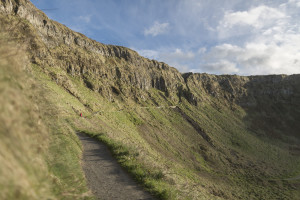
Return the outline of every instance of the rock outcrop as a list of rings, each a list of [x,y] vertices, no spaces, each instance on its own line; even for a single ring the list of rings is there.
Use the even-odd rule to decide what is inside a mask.
[[[267,109],[273,107],[282,107],[282,110],[277,112],[287,112],[284,105],[288,104],[292,105],[299,110],[300,95],[300,75],[294,75],[288,76],[284,75],[252,76],[247,77],[234,75],[222,75],[196,74],[190,73],[182,74],[177,70],[164,63],[142,57],[136,52],[130,49],[124,47],[111,45],[105,45],[88,38],[80,33],[75,32],[64,26],[48,18],[43,12],[39,10],[28,0],[2,0],[0,3],[0,14],[18,17],[23,20],[17,27],[19,32],[20,37],[25,36],[31,40],[26,42],[28,43],[28,51],[32,62],[40,66],[55,79],[57,83],[62,85],[76,97],[76,91],[72,90],[72,86],[68,81],[68,75],[79,78],[87,87],[96,92],[98,92],[112,101],[117,97],[134,99],[136,102],[151,101],[151,89],[158,89],[164,97],[171,104],[176,105],[181,102],[183,98],[193,105],[197,106],[201,102],[205,101],[209,102],[211,98],[218,100],[228,106],[237,105],[250,109]]]
[[[167,64],[144,58],[140,56],[134,51],[124,47],[102,44],[90,39],[79,33],[77,33],[62,25],[49,19],[46,15],[34,7],[30,1],[18,1],[6,0],[1,2],[0,7],[0,12],[7,14],[13,14],[27,20],[33,25],[35,30],[32,30],[39,40],[31,41],[30,49],[32,60],[35,63],[42,66],[59,67],[74,76],[80,76],[91,89],[101,92],[106,96],[113,94],[121,94],[129,96],[131,86],[147,92],[151,88],[155,88],[167,94],[172,93],[176,93],[178,83],[183,83],[183,79],[180,73],[176,69],[169,66]]]
[[[40,89],[49,92],[49,97],[62,111],[49,113],[47,109],[42,111],[57,121],[66,121],[77,130],[85,129],[89,132],[115,142],[119,149],[124,143],[125,151],[120,151],[121,161],[130,161],[129,167],[135,166],[131,161],[137,162],[137,166],[146,166],[145,171],[136,170],[137,175],[144,174],[152,179],[144,178],[146,185],[152,180],[159,181],[157,192],[165,194],[166,189],[161,190],[164,183],[174,189],[175,196],[179,191],[181,196],[172,199],[201,199],[207,193],[207,199],[292,199],[293,195],[299,197],[298,192],[291,192],[299,185],[285,182],[289,179],[279,180],[283,177],[288,177],[299,172],[300,110],[300,75],[239,76],[235,75],[212,75],[204,73],[182,73],[164,63],[142,57],[136,52],[125,47],[104,44],[97,42],[50,19],[28,0],[0,0],[0,28],[6,34],[11,34],[15,44],[21,44],[22,48],[27,48],[26,52],[32,66],[27,68],[31,75],[37,80],[37,84],[44,84]],[[78,117],[79,113],[83,113],[84,118]],[[68,130],[72,128],[67,126],[63,129]],[[16,86],[22,88],[22,82]],[[55,137],[59,134],[55,128]],[[73,191],[78,189],[70,185]]]

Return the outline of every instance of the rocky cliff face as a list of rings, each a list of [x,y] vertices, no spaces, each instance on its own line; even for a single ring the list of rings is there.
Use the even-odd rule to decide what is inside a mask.
[[[122,94],[128,97],[132,91],[130,87],[134,87],[143,91],[147,91],[151,88],[155,88],[165,92],[167,96],[170,92],[176,93],[178,83],[183,85],[183,79],[180,73],[175,69],[166,64],[144,58],[140,56],[134,51],[124,47],[102,44],[90,39],[79,33],[77,33],[58,23],[49,19],[46,15],[37,9],[28,1],[18,1],[6,0],[1,2],[0,7],[0,11],[5,14],[13,14],[27,20],[34,26],[35,30],[29,30],[39,39],[31,41],[30,46],[30,50],[33,62],[40,65],[54,67],[59,67],[74,76],[80,76],[87,84],[87,86],[94,90],[102,93],[106,96],[111,96],[115,94]],[[140,98],[147,98],[147,95],[140,94]],[[125,89],[124,85],[128,86]]]
[[[49,87],[50,99],[56,102],[66,116],[58,115],[63,120],[70,121],[81,130],[82,126],[94,134],[102,133],[111,139],[138,150],[137,159],[138,165],[145,165],[154,171],[162,171],[159,180],[181,192],[180,197],[171,199],[187,199],[192,193],[198,199],[207,192],[207,199],[293,199],[291,195],[297,196],[294,185],[288,186],[284,178],[299,174],[300,106],[300,75],[239,76],[235,75],[218,75],[182,73],[164,63],[144,58],[134,51],[124,47],[101,44],[69,29],[63,25],[51,20],[28,0],[0,0],[0,27],[14,38],[16,43],[23,43],[32,66],[32,75],[41,83]],[[81,112],[90,117],[76,119]],[[126,160],[131,161],[136,159],[129,154]],[[161,191],[161,183],[157,186]]]
[[[44,13],[39,10],[28,0],[2,0],[0,3],[0,13],[17,17],[23,20],[18,27],[20,33],[19,36],[26,35],[30,40],[28,43],[28,49],[32,62],[40,66],[55,79],[58,84],[60,84],[76,96],[76,92],[68,80],[67,74],[79,78],[92,90],[99,93],[113,101],[117,97],[134,99],[136,102],[151,101],[151,89],[158,89],[164,97],[171,104],[176,105],[184,98],[190,103],[197,106],[200,102],[207,101],[211,98],[217,99],[226,105],[231,107],[235,104],[250,109],[259,109],[263,108],[267,110],[271,107],[277,106],[282,108],[279,112],[287,112],[284,105],[288,104],[292,105],[299,110],[300,90],[300,75],[295,75],[289,76],[283,75],[255,76],[245,77],[233,75],[224,75],[220,76],[204,74],[194,74],[192,73],[182,74],[175,69],[163,63],[141,57],[137,52],[124,47],[102,44],[90,39],[79,33],[75,32],[64,26],[48,18]],[[54,69],[59,69],[66,73],[56,70]],[[26,24],[27,20],[31,25]]]
[[[298,131],[300,127],[296,121],[300,116],[300,75],[281,75],[251,76],[247,77],[232,75],[224,75],[220,76],[204,74],[184,74],[185,79],[187,86],[193,95],[193,97],[197,102],[206,101],[212,101],[206,97],[213,97],[213,99],[234,110],[236,105],[241,107],[246,110],[248,119],[252,124],[251,126],[254,131],[258,129],[267,130],[273,136],[277,132],[283,131],[287,134],[292,134],[299,137]],[[256,114],[260,112],[260,116]]]
[[[269,99],[271,103],[278,103],[289,104],[299,106],[299,97],[300,75],[278,75],[256,76],[251,76],[247,77],[232,75],[222,75],[220,76],[204,74],[193,74],[184,74],[185,80],[188,88],[193,88],[193,90],[199,99],[205,94],[219,99],[223,101],[225,100],[229,102],[236,103],[241,106],[251,108],[263,103],[261,100],[263,99],[265,100]]]

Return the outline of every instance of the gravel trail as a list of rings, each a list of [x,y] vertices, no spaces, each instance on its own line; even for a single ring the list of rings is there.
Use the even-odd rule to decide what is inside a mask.
[[[79,133],[78,136],[82,143],[84,149],[83,152],[82,165],[89,187],[97,199],[106,200],[154,200],[155,198],[145,191],[136,183],[132,179],[121,167],[106,146],[98,141],[86,135]]]

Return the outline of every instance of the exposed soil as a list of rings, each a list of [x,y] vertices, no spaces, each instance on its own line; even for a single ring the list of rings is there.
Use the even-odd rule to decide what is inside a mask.
[[[145,191],[136,183],[132,179],[117,162],[109,150],[105,145],[94,139],[84,134],[80,133],[78,136],[82,143],[84,150],[83,152],[82,165],[89,187],[97,199],[106,200],[111,200],[115,199],[120,200],[154,200],[155,198]]]

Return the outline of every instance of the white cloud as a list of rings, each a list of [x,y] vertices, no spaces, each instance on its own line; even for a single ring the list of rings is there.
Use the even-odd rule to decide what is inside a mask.
[[[202,54],[205,52],[205,48],[200,48],[195,54],[191,51],[186,51],[186,52],[181,49],[174,49],[176,50],[170,49],[163,49],[155,50],[141,49],[131,48],[135,50],[139,53],[139,54],[147,58],[151,59],[155,59],[166,63],[173,67],[175,67],[181,72],[188,72],[190,67],[190,63],[195,61],[196,60],[198,55]]]
[[[231,37],[235,37],[241,35],[250,35],[264,29],[280,25],[285,24],[288,17],[287,15],[278,9],[263,5],[251,9],[247,11],[226,12],[223,18],[219,23],[217,28],[218,34],[220,39],[225,39]]]
[[[300,72],[300,39],[297,40],[291,40],[296,44],[289,43],[287,39],[283,44],[278,44],[274,43],[272,44],[263,42],[259,43],[253,42],[247,43],[241,47],[228,44],[224,44],[213,48],[202,58],[206,61],[200,65],[199,68],[207,72],[219,74],[222,73],[237,73],[243,75],[266,74],[291,74]]]
[[[234,74],[247,75],[270,74],[289,74],[300,73],[300,32],[298,18],[297,5],[300,1],[294,1],[282,6],[276,8],[265,6],[252,7],[246,11],[229,12],[225,12],[223,17],[216,26],[216,32],[227,37],[222,37],[219,44],[211,47],[200,47],[195,50],[189,50],[189,48],[182,48],[172,49],[168,48],[157,50],[144,50],[138,51],[144,56],[165,62],[183,72],[191,71],[196,72],[204,72],[216,74]],[[241,36],[241,40],[235,39]]]
[[[144,30],[144,34],[145,36],[149,35],[156,36],[158,35],[167,33],[169,30],[169,23],[160,23],[156,21],[150,28]]]
[[[91,20],[91,15],[87,15],[89,16],[80,16],[79,15],[78,20],[82,21],[86,23],[89,23]]]
[[[198,54],[202,54],[206,52],[208,50],[204,47],[200,48],[199,48],[197,52]]]
[[[77,23],[74,23],[68,26],[71,28],[71,29],[77,32],[82,32],[86,31],[86,34],[90,32],[88,31],[87,30],[87,26],[91,21],[91,19],[92,15],[79,15],[81,16],[77,16],[73,18],[73,21]]]
[[[73,29],[88,35],[101,42],[116,44],[123,46],[134,46],[141,55],[151,59],[157,59],[177,68],[182,72],[190,71],[199,72],[206,72],[219,74],[224,73],[234,73],[246,75],[255,74],[286,73],[300,73],[300,36],[300,0],[256,0],[252,1],[234,0],[221,1],[217,0],[177,0],[175,4],[171,1],[138,1],[132,4],[121,1],[108,1],[104,4],[99,1],[74,1],[71,7],[65,6],[63,1],[32,0],[42,7],[51,7],[50,4],[58,4],[65,9],[49,13],[53,18],[66,24]],[[169,37],[156,37],[164,34]],[[117,11],[118,15],[110,14]]]
[[[220,22],[217,28],[220,40],[224,42],[219,45],[210,48],[203,56],[203,61],[199,65],[199,70],[217,74],[224,73],[237,73],[243,75],[266,74],[289,74],[300,73],[300,36],[299,27],[298,18],[297,6],[300,1],[293,0],[276,8],[261,6],[255,7],[245,11],[231,12],[226,12]],[[240,36],[243,40],[237,40]]]
[[[165,52],[161,52],[159,55],[159,60],[160,60],[167,63],[172,66],[177,68],[179,71],[184,72],[188,72],[189,70],[189,64],[195,60],[196,58],[196,54],[191,51],[187,51],[185,52],[178,48],[172,51],[169,50]]]
[[[227,58],[231,58],[235,57],[243,51],[243,49],[235,45],[224,43],[226,44],[219,45],[214,47],[202,57],[207,61],[220,59]]]
[[[172,62],[172,60],[174,60],[187,61],[193,59],[195,57],[194,53],[190,51],[188,52],[184,52],[180,49],[176,48],[174,52],[162,53],[160,54],[160,58],[164,60]]]
[[[235,63],[225,60],[220,60],[220,61],[212,63],[205,64],[201,66],[201,69],[206,72],[208,73],[221,74],[230,74],[239,72],[239,70],[236,65]]]
[[[221,22],[222,27],[232,27],[236,25],[247,25],[252,26],[256,28],[261,28],[265,26],[270,23],[273,23],[273,19],[274,20],[280,19],[285,17],[285,14],[278,10],[274,8],[268,7],[263,5],[258,7],[253,8],[248,11],[228,12],[225,14],[224,18]]]
[[[300,0],[289,0],[288,3],[289,4],[293,4],[297,6],[298,7],[300,7]]]

